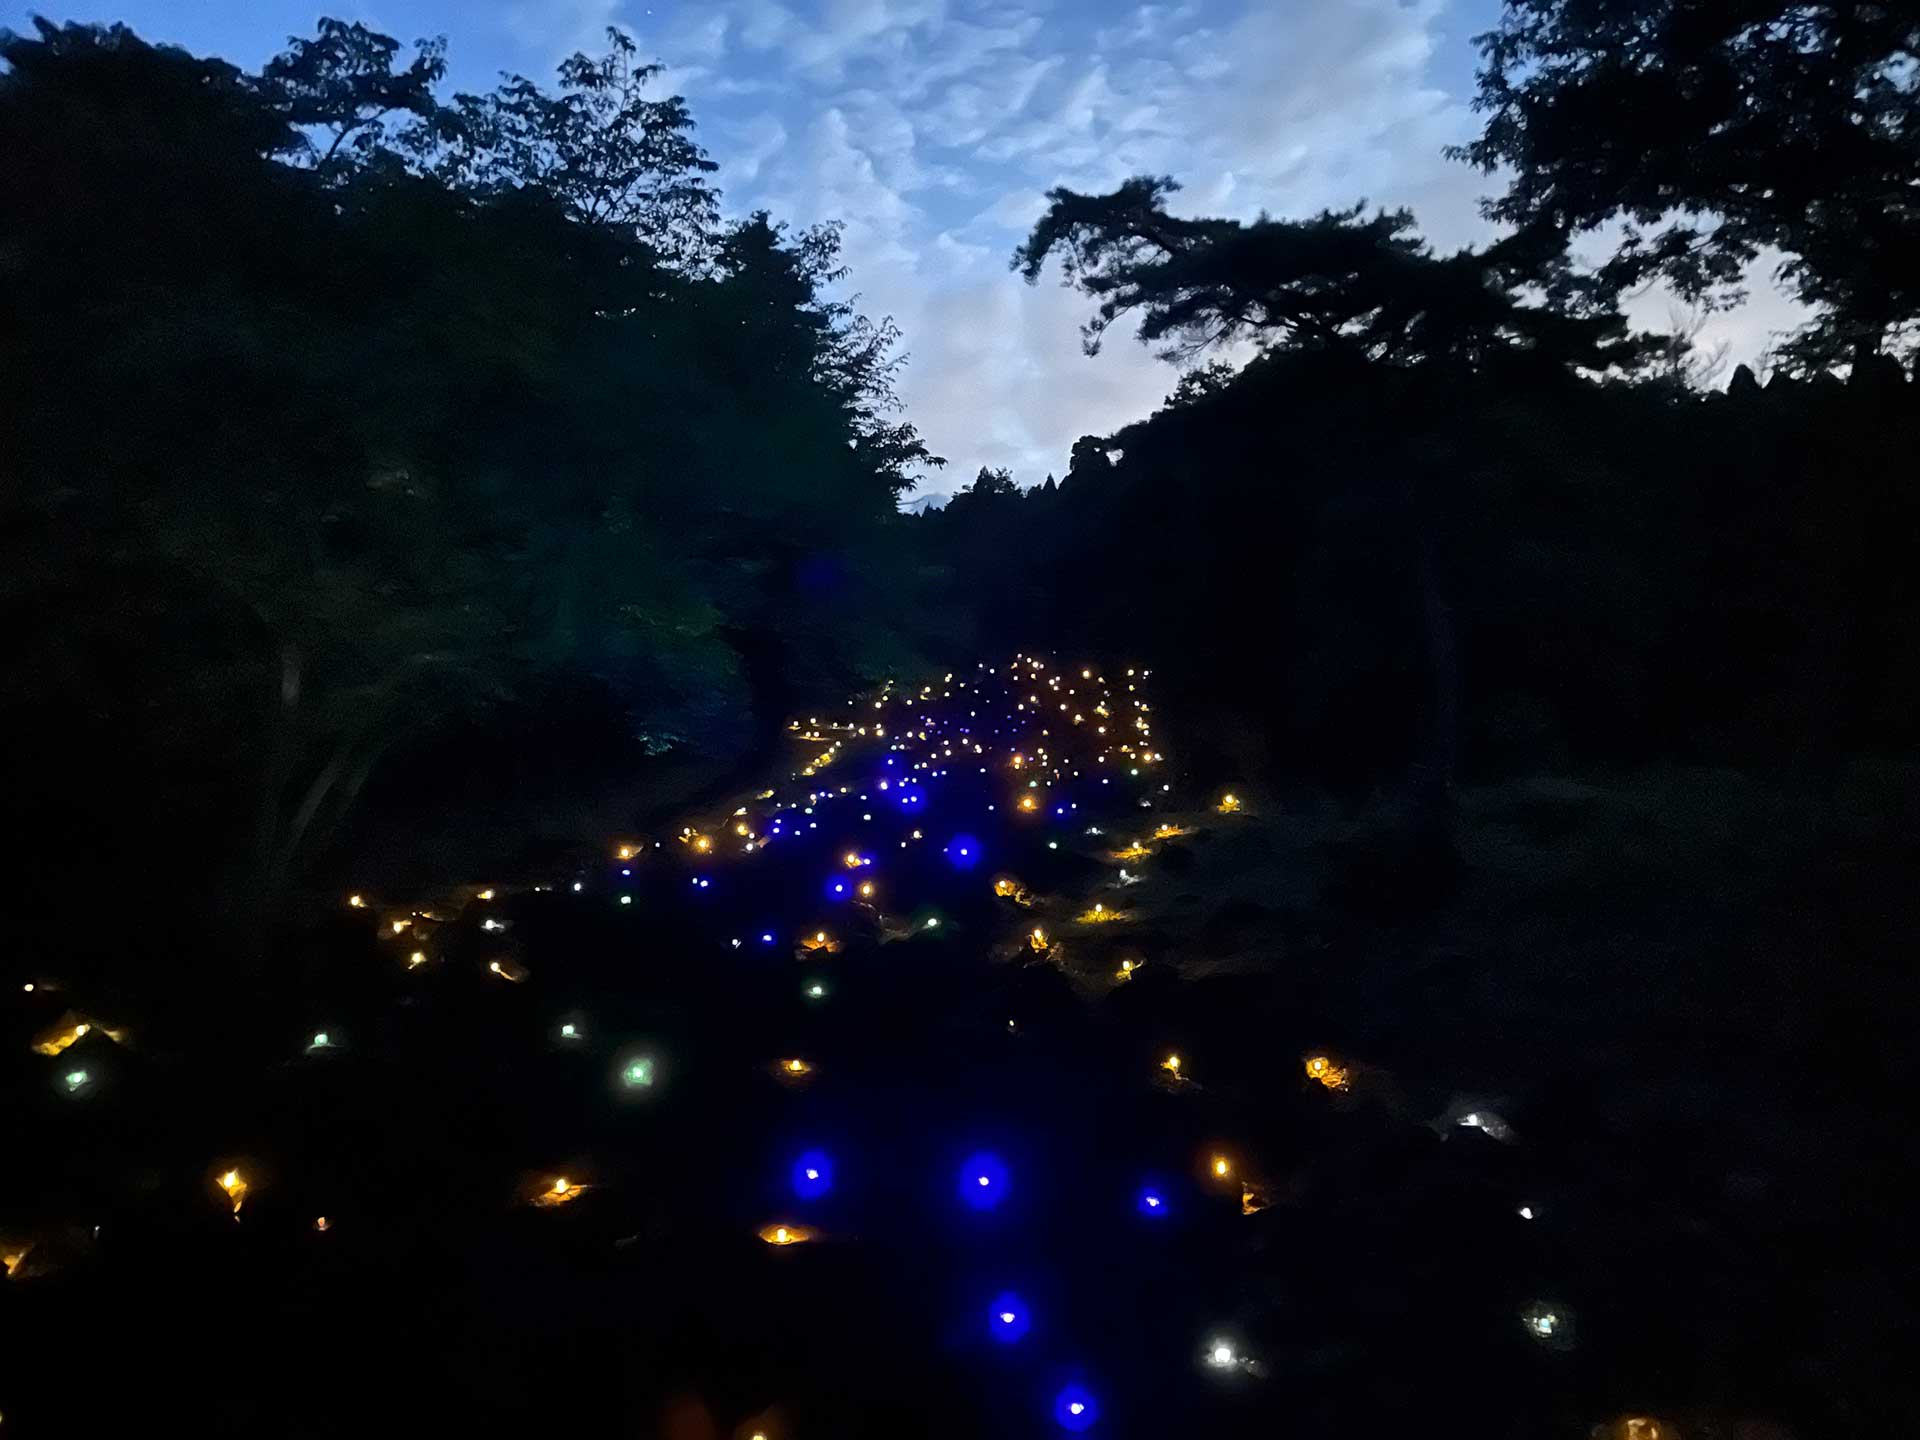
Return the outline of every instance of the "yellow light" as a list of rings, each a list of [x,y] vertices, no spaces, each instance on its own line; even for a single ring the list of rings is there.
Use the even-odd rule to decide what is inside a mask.
[[[1182,1063],[1181,1058],[1176,1052],[1168,1055],[1161,1063],[1161,1068],[1176,1076],[1180,1073]]]
[[[391,922],[391,929],[393,934],[397,934],[401,933],[410,925],[411,921],[403,918],[395,920]]]
[[[1016,881],[1008,877],[1003,877],[995,880],[994,885],[995,894],[1002,897],[1011,897],[1016,893],[1019,887]]]
[[[1170,823],[1165,823],[1155,829],[1153,839],[1162,840],[1181,837],[1192,833],[1190,829],[1181,827]]]
[[[571,1187],[569,1182],[565,1177],[555,1178],[552,1189],[555,1194],[566,1194]]]
[[[1241,801],[1232,793],[1224,794],[1216,807],[1221,814],[1229,814],[1238,811],[1241,807]]]
[[[495,897],[495,891],[491,888],[480,891],[478,894],[478,898],[483,901],[492,901]]]
[[[696,851],[702,853],[710,852],[712,848],[711,838],[703,835],[695,838],[693,844]]]
[[[1032,812],[1038,808],[1038,800],[1032,795],[1026,795],[1021,797],[1018,808],[1027,812]]]
[[[803,1059],[793,1058],[783,1062],[784,1069],[789,1073],[798,1075],[807,1073],[810,1067]]]
[[[638,853],[636,847],[632,845],[621,845],[616,850],[616,859],[623,861],[631,860]]]
[[[858,853],[849,851],[843,858],[845,866],[849,868],[858,868],[862,863],[862,858]]]
[[[743,822],[738,822],[734,828],[737,835],[744,837],[750,834],[749,826]]]
[[[250,1188],[249,1182],[235,1167],[223,1173],[217,1177],[215,1182],[224,1193],[230,1204],[233,1216],[237,1219],[243,1206],[244,1200]]]
[[[784,1246],[808,1242],[814,1238],[814,1232],[807,1227],[795,1224],[778,1224],[764,1227],[758,1232],[758,1237],[768,1244],[776,1246]]]
[[[1348,1090],[1350,1082],[1348,1069],[1335,1064],[1326,1055],[1316,1055],[1306,1059],[1305,1069],[1308,1076],[1330,1090]]]
[[[349,896],[347,902],[351,908],[365,908],[365,902],[363,896],[357,893]]]
[[[1216,1177],[1225,1178],[1231,1174],[1231,1164],[1226,1157],[1216,1155],[1212,1161],[1212,1170]]]
[[[425,952],[417,950],[409,954],[408,963],[409,968],[416,968],[426,962],[428,957]]]
[[[1028,937],[1030,946],[1034,951],[1044,953],[1049,947],[1049,941],[1043,928],[1035,927]]]
[[[313,1228],[318,1232],[324,1233],[331,1229],[331,1225],[327,1216],[321,1215],[316,1217],[313,1223]]]
[[[874,886],[872,882],[863,882],[859,887],[859,892],[862,897],[871,897],[874,892]]]
[[[1147,857],[1152,853],[1150,849],[1136,839],[1123,849],[1113,852],[1113,858],[1125,861],[1137,861]]]

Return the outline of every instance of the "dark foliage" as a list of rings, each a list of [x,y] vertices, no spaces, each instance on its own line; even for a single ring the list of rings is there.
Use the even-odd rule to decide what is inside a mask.
[[[764,216],[720,226],[680,101],[646,102],[624,37],[606,61],[568,60],[559,99],[517,78],[494,98],[462,97],[450,122],[431,96],[442,52],[430,44],[403,70],[388,38],[329,21],[255,76],[111,29],[46,25],[0,41],[0,130],[16,192],[0,223],[5,302],[3,404],[15,458],[5,499],[5,603],[23,683],[8,690],[12,793],[25,814],[62,817],[48,839],[57,872],[79,834],[122,836],[106,853],[128,858],[162,825],[248,917],[272,908],[354,814],[356,799],[394,753],[582,681],[646,753],[741,754],[807,695],[834,695],[899,663],[893,630],[862,620],[912,579],[894,552],[895,498],[931,456],[893,412],[894,334],[823,292],[839,274],[833,230],[790,236]],[[142,774],[209,776],[150,812]]]

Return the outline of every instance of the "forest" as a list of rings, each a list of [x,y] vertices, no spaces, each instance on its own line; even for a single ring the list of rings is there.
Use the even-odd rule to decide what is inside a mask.
[[[1138,175],[1101,194],[1055,187],[1005,280],[1074,290],[1086,352],[1139,343],[1167,360],[1165,402],[1108,434],[1083,436],[1045,479],[984,467],[941,507],[906,509],[944,470],[899,398],[914,337],[859,305],[837,228],[733,211],[688,107],[629,35],[483,94],[450,91],[445,47],[330,18],[253,71],[101,22],[0,32],[0,426],[0,608],[13,646],[0,711],[13,872],[10,990],[52,973],[186,1043],[301,1009],[327,954],[367,948],[340,928],[342,895],[442,896],[478,877],[587,877],[612,838],[669,835],[697,811],[768,823],[736,800],[788,765],[801,718],[924,698],[1002,657],[978,704],[1020,701],[1003,657],[1048,655],[1129,707],[1137,666],[1193,809],[1274,817],[1268,849],[1164,861],[1219,924],[1153,911],[1168,947],[1250,954],[1265,915],[1312,984],[1168,998],[1112,1022],[1232,1034],[1299,1001],[1350,1046],[1400,1047],[1401,1090],[1444,1069],[1422,1016],[1459,1026],[1487,1070],[1611,1025],[1609,1068],[1708,1045],[1716,1005],[1762,991],[1780,1012],[1741,1016],[1755,1074],[1852,1073],[1883,1098],[1913,1080],[1893,1033],[1912,1020],[1911,915],[1919,808],[1920,24],[1905,7],[1509,0],[1480,46],[1477,137],[1453,157],[1484,172],[1497,239],[1443,253],[1409,211],[1356,204],[1305,216],[1195,217],[1175,176]],[[1670,1374],[1629,1346],[1566,1395],[1523,1385],[1496,1434],[1875,1434],[1913,1395],[1839,1340],[1778,1331],[1667,1386],[1691,1426],[1616,1431],[1610,1378]],[[1689,334],[1636,331],[1625,307],[1656,282],[1704,317],[1731,306],[1757,257],[1807,309],[1761,365],[1730,368]],[[1844,1140],[1785,1141],[1781,1175],[1871,1174],[1885,1132],[1863,1118]],[[1841,1230],[1893,1224],[1877,1192],[1861,1214],[1783,1217],[1727,1246],[1842,1248]],[[1123,963],[1117,950],[1050,951],[1037,924],[1031,948],[1068,976],[1048,1006]],[[1332,1388],[1320,1418],[1402,1423],[1405,1400]],[[1626,1191],[1657,1192],[1688,1148],[1666,1130],[1645,1161]],[[0,1228],[86,1191],[71,1175],[35,1198],[0,1194]],[[1731,1289],[1661,1334],[1703,1333],[1753,1301]],[[1769,1357],[1804,1342],[1814,1369],[1762,1395]],[[887,1407],[809,1433],[908,1433]],[[531,1359],[504,1414],[528,1420],[545,1392]],[[1025,863],[1066,895],[1086,877],[1039,850]],[[1758,1091],[1710,1068],[1724,1110],[1747,1114]],[[1477,1001],[1435,999],[1472,952]],[[900,725],[973,739],[956,708]],[[1514,957],[1549,951],[1576,1004]],[[624,1399],[651,1422],[667,1378]],[[931,1433],[1028,1433],[975,1417]],[[1841,1134],[1796,1111],[1794,1135]]]

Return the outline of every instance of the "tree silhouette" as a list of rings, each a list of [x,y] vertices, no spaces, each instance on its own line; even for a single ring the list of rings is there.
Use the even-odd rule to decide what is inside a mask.
[[[258,83],[272,105],[301,134],[305,162],[327,175],[381,153],[387,142],[386,117],[398,113],[428,120],[437,109],[433,88],[445,74],[445,40],[421,41],[411,64],[396,74],[397,41],[359,24],[322,17],[315,38],[291,37],[287,49],[264,66]]]
[[[1803,366],[1913,347],[1920,300],[1920,17],[1910,5],[1648,0],[1612,5],[1588,0],[1507,0],[1499,27],[1478,38],[1483,58],[1476,108],[1488,116],[1482,136],[1452,152],[1490,172],[1506,168],[1508,189],[1485,207],[1489,217],[1531,232],[1540,251],[1553,254],[1583,232],[1620,220],[1622,236],[1598,277],[1613,294],[1658,275],[1690,300],[1731,301],[1745,267],[1766,249],[1784,252],[1780,275],[1818,315],[1787,354]]]
[[[661,254],[688,266],[704,261],[718,218],[718,195],[706,178],[719,168],[692,138],[693,120],[682,96],[648,99],[645,87],[661,73],[661,65],[637,63],[635,42],[621,30],[608,27],[608,53],[597,58],[576,52],[558,66],[559,93],[550,93],[521,75],[507,76],[497,91],[483,96],[461,93],[414,130],[411,139],[426,166],[450,185],[483,194],[533,186],[559,199],[572,217],[583,222],[626,227]]]
[[[1090,196],[1059,187],[1049,192],[1049,206],[1011,262],[1030,284],[1057,254],[1068,282],[1099,303],[1095,315],[1083,327],[1084,348],[1095,354],[1108,328],[1123,316],[1138,313],[1140,338],[1169,360],[1188,361],[1218,347],[1243,342],[1266,350],[1337,351],[1384,363],[1481,362],[1500,352],[1526,353],[1551,362],[1602,369],[1635,363],[1641,347],[1625,338],[1624,320],[1610,309],[1580,316],[1521,301],[1514,283],[1512,252],[1498,248],[1437,258],[1414,232],[1413,216],[1404,210],[1366,215],[1363,204],[1297,221],[1261,217],[1254,222],[1174,217],[1165,202],[1179,187],[1170,178],[1138,176],[1105,195]]]

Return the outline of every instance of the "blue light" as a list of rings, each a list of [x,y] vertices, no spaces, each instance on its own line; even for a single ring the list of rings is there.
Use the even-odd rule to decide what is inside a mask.
[[[1005,1200],[1010,1188],[1009,1172],[1003,1160],[995,1153],[983,1151],[968,1157],[960,1170],[959,1189],[962,1200],[972,1209],[987,1211],[996,1208]]]
[[[1014,1344],[1027,1334],[1031,1325],[1031,1316],[1024,1301],[1014,1292],[1004,1292],[994,1298],[988,1309],[988,1328],[992,1339],[1001,1344]]]
[[[802,1199],[816,1199],[826,1194],[832,1189],[833,1166],[831,1158],[824,1151],[811,1150],[798,1157],[794,1163],[792,1173],[792,1185],[796,1196]]]
[[[1054,1414],[1057,1423],[1066,1430],[1078,1432],[1089,1430],[1096,1422],[1099,1414],[1098,1404],[1092,1393],[1078,1385],[1070,1385],[1059,1392],[1054,1405]]]
[[[1142,1215],[1151,1219],[1163,1219],[1169,1214],[1171,1208],[1165,1193],[1157,1187],[1149,1186],[1141,1190],[1136,1207]]]
[[[763,932],[760,937],[761,943],[766,944],[770,944],[774,943],[775,937],[772,932]]]
[[[849,892],[849,886],[844,880],[837,878],[829,879],[826,889],[829,899],[840,900],[845,899]]]
[[[960,834],[953,837],[945,848],[945,853],[949,861],[958,869],[969,870],[976,866],[982,853],[978,839],[968,834]]]

